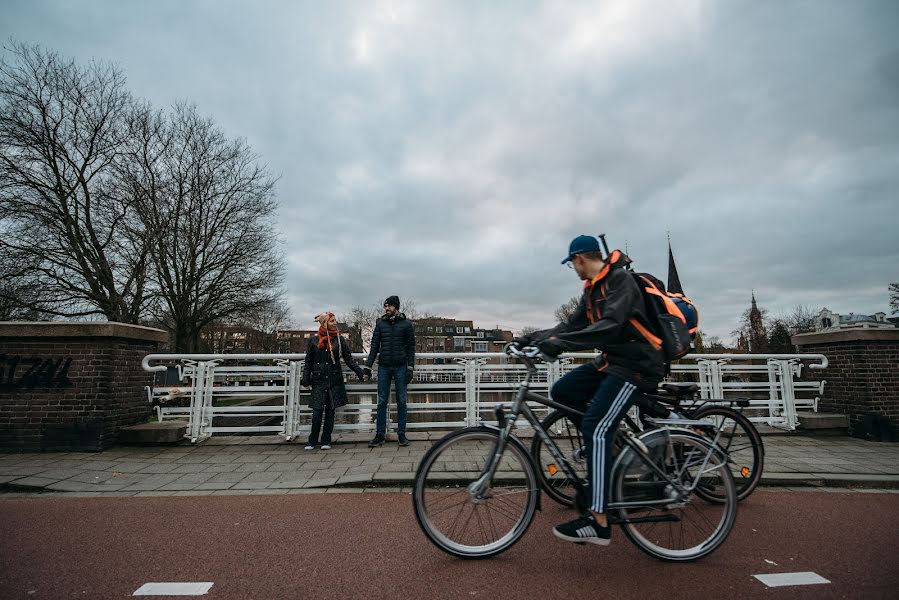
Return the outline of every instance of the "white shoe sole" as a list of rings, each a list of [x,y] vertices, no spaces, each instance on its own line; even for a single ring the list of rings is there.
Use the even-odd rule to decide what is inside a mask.
[[[322,447],[321,445],[321,450],[327,450],[331,449],[331,446],[329,445],[323,445]]]
[[[568,536],[558,532],[554,527],[553,533],[556,537],[562,540],[575,543],[589,543],[602,546],[608,546],[610,543],[610,539],[597,537],[585,538]]]

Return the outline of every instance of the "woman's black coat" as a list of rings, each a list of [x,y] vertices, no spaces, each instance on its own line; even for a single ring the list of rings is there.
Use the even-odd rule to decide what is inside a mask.
[[[362,370],[352,355],[346,339],[340,335],[340,356],[337,349],[338,343],[337,339],[332,340],[334,352],[333,360],[329,355],[328,348],[318,349],[319,336],[315,334],[310,339],[308,343],[301,384],[312,386],[309,404],[313,409],[322,410],[326,395],[330,394],[331,406],[335,408],[349,404],[344,381],[344,376],[340,364],[341,355],[346,365],[361,379]]]

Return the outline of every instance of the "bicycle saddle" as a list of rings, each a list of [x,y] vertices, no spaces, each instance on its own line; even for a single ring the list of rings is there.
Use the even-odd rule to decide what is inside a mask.
[[[660,387],[667,392],[675,396],[682,396],[697,393],[701,387],[696,383],[663,383]]]

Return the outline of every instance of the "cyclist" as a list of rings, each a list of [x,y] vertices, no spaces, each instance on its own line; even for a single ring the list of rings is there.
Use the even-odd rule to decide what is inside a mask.
[[[554,535],[566,541],[606,545],[610,542],[611,530],[605,512],[610,495],[609,488],[613,438],[619,422],[633,402],[635,392],[655,390],[665,374],[665,360],[655,337],[648,331],[645,303],[637,284],[625,267],[632,261],[618,249],[603,257],[597,237],[582,235],[571,241],[568,255],[562,262],[575,270],[580,279],[585,281],[582,298],[572,316],[551,329],[536,332],[514,339],[519,346],[536,345],[547,358],[554,360],[564,351],[580,351],[601,348],[602,352],[592,361],[569,372],[552,387],[551,394],[554,400],[586,413],[579,425],[584,435],[590,490],[589,507],[579,518],[554,527]]]

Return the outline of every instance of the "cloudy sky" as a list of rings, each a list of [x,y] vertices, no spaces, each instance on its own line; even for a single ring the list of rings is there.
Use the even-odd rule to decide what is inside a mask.
[[[669,230],[682,282],[701,310],[706,334],[729,338],[752,293],[775,316],[800,304],[848,313],[888,311],[887,284],[899,274],[899,1],[678,1],[596,0],[584,2],[372,1],[366,2],[3,0],[0,36],[43,45],[82,60],[97,58],[115,61],[126,71],[132,91],[161,107],[186,98],[220,123],[231,136],[245,137],[281,179],[278,188],[290,300],[298,324],[307,325],[318,311],[378,303],[391,294],[414,299],[418,307],[441,315],[474,319],[479,326],[550,326],[554,308],[579,291],[580,283],[560,262],[572,236],[605,232],[613,246],[627,247],[638,269],[666,276]]]

